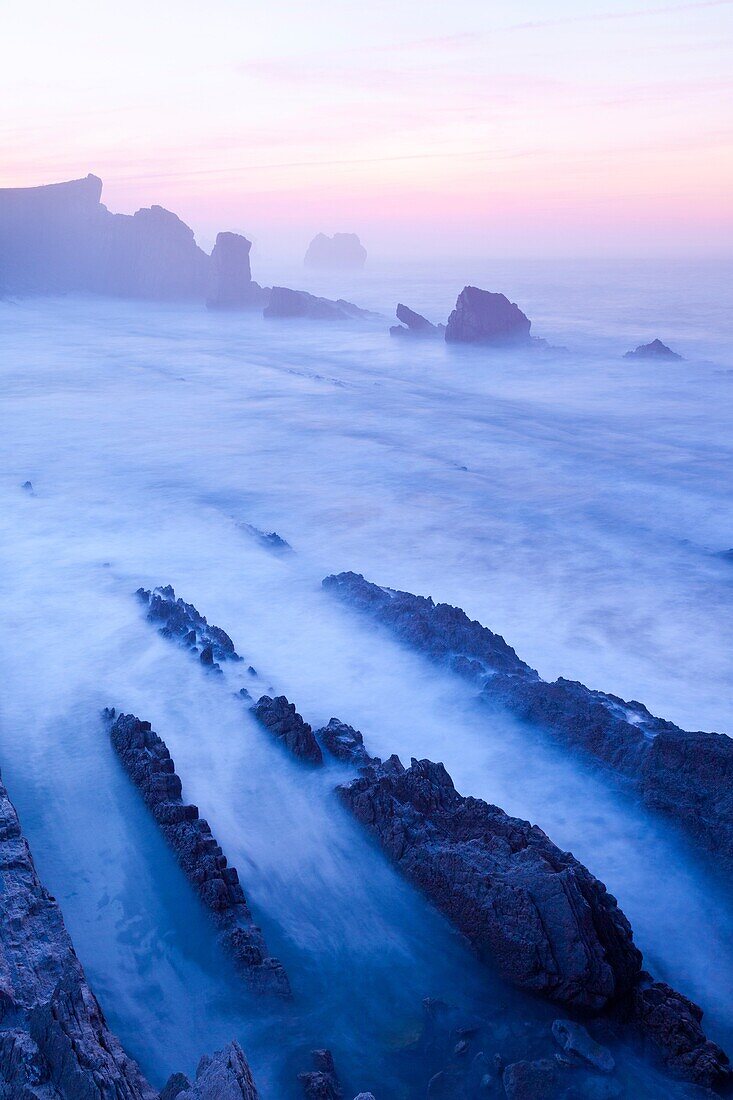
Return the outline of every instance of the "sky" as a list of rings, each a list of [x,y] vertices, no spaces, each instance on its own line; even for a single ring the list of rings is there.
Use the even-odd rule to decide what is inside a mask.
[[[0,186],[25,186],[96,174],[104,180],[103,200],[111,210],[127,212],[156,203],[178,212],[207,247],[221,228],[244,232],[261,252],[299,256],[315,232],[357,231],[371,253],[388,258],[466,255],[537,256],[731,256],[733,249],[733,0],[516,0],[511,4],[489,0],[207,0],[94,0],[0,0]]]

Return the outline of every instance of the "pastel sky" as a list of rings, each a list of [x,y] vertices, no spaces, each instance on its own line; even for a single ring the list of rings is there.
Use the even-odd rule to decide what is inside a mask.
[[[733,0],[513,0],[125,0],[2,0],[0,11],[0,186],[30,185],[97,173],[105,182],[103,201],[116,212],[158,202],[182,215],[206,245],[222,227],[246,232],[260,247],[299,255],[315,231],[353,230],[382,255],[732,254],[733,248]]]

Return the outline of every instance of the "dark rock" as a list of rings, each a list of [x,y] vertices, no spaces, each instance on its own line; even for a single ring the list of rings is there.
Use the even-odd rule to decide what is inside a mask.
[[[369,317],[374,315],[342,299],[334,301],[305,292],[282,287],[273,287],[270,296],[269,301],[262,314],[267,318],[300,318],[320,320],[338,321]]]
[[[241,973],[256,990],[289,996],[290,988],[282,963],[268,955],[262,931],[255,925],[235,868],[229,866],[206,821],[200,818],[197,807],[183,803],[181,782],[167,748],[161,738],[144,722],[131,715],[116,715],[113,709],[104,713],[111,724],[110,732],[112,743],[126,771],[140,792],[188,879],[209,911],[219,931],[221,941],[233,957]]]
[[[180,1071],[171,1075],[162,1090],[160,1096],[160,1100],[174,1100],[187,1090],[191,1089],[191,1083],[188,1077]]]
[[[624,358],[631,359],[652,359],[673,360],[680,361],[683,357],[673,351],[657,338],[647,345],[638,345],[635,349],[625,353]]]
[[[301,1083],[305,1097],[309,1100],[342,1100],[344,1094],[337,1075],[332,1054],[328,1049],[312,1051],[314,1070],[299,1074],[298,1078]]]
[[[368,753],[365,748],[361,732],[335,718],[331,718],[328,725],[316,731],[316,738],[335,758],[343,762],[363,766],[379,761]]]
[[[241,235],[231,232],[220,232],[217,236],[215,246],[211,254],[209,269],[209,288],[206,304],[208,309],[231,310],[238,310],[264,307],[269,299],[269,290],[263,288],[251,278],[250,257],[251,242]]]
[[[176,1100],[260,1100],[249,1066],[241,1047],[234,1041],[212,1056],[205,1056],[201,1058],[197,1069],[195,1081],[184,1091],[173,1094]]]
[[[396,309],[396,316],[403,324],[391,327],[389,332],[392,336],[431,337],[438,337],[444,330],[445,326],[437,326],[429,322],[426,318],[400,303]]]
[[[316,765],[321,765],[323,761],[322,752],[310,726],[297,712],[294,704],[290,703],[285,696],[271,697],[264,694],[252,709],[255,716],[263,727],[269,730],[287,749],[291,754],[304,761]]]
[[[556,1066],[548,1058],[535,1061],[521,1061],[507,1066],[503,1074],[503,1084],[507,1100],[550,1100],[561,1095]]]
[[[600,1071],[606,1073],[612,1072],[615,1067],[615,1061],[609,1050],[595,1041],[581,1024],[567,1020],[555,1020],[552,1026],[552,1034],[558,1044],[565,1053],[577,1056]]]
[[[626,786],[632,784],[649,807],[675,820],[716,857],[733,861],[733,739],[719,733],[689,732],[651,714],[641,702],[625,700],[562,678],[548,684],[499,636],[471,619],[459,608],[407,593],[382,588],[351,572],[325,578],[324,587],[352,606],[390,628],[398,638],[429,657],[481,686],[481,700],[489,704],[503,707],[521,719],[540,726],[562,744],[585,753],[608,768]]]
[[[718,1045],[706,1039],[701,1024],[703,1014],[699,1006],[664,983],[651,981],[647,974],[633,992],[633,1013],[644,1035],[655,1046],[671,1069],[703,1086],[717,1087],[731,1080],[730,1060]]]
[[[306,267],[347,270],[363,268],[367,257],[366,249],[362,246],[358,236],[352,233],[337,233],[330,237],[320,232],[310,243],[304,258],[304,263]]]
[[[14,807],[0,778],[0,1002],[0,1096],[28,1100],[156,1100],[157,1095],[109,1029],[74,950],[57,903],[42,886]]]
[[[292,548],[289,543],[275,532],[266,532],[248,523],[241,523],[238,526],[254,538],[266,549],[278,554],[291,552]]]
[[[450,315],[445,332],[446,342],[503,344],[510,343],[525,343],[529,341],[531,322],[519,308],[502,294],[489,292],[467,285],[459,295],[454,309]]]
[[[200,662],[208,668],[218,670],[219,666],[216,662],[226,660],[241,661],[228,634],[217,626],[208,624],[207,619],[198,612],[194,605],[187,603],[180,598],[176,599],[174,589],[169,585],[150,590],[139,588],[136,595],[147,606],[147,620],[153,623],[161,623],[160,632],[164,637],[175,639],[182,645],[195,651],[201,648]]]
[[[22,484],[21,488],[29,494],[33,496],[33,486],[31,481],[27,480]]]
[[[632,988],[641,970],[641,955],[633,943],[631,928],[612,895],[573,856],[558,849],[537,826],[509,817],[499,808],[459,794],[442,764],[414,760],[406,771],[394,756],[385,766],[366,769],[360,777],[338,788],[340,797],[358,819],[376,836],[396,865],[468,939],[483,960],[495,964],[503,977],[519,986],[567,1006],[598,1011]]]

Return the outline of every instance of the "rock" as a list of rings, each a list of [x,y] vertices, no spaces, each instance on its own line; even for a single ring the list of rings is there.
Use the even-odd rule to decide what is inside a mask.
[[[290,703],[285,696],[271,697],[264,694],[252,709],[257,720],[283,744],[291,754],[308,763],[319,766],[324,762],[321,749],[313,733],[311,726],[303,720],[296,710],[295,705]]]
[[[435,326],[424,317],[400,303],[396,309],[396,316],[403,324],[390,327],[390,335],[398,337],[402,336],[423,337],[438,337],[444,330],[444,326]]]
[[[241,1047],[234,1041],[212,1056],[205,1056],[201,1058],[197,1069],[195,1081],[185,1090],[174,1094],[175,1100],[260,1100],[249,1066]],[[161,1100],[167,1099],[161,1093]]]
[[[633,994],[633,1014],[644,1035],[655,1046],[671,1069],[703,1086],[718,1087],[731,1081],[731,1069],[728,1057],[718,1045],[706,1039],[701,1024],[703,1013],[697,1005],[662,982],[654,982],[645,974],[643,979],[636,987]]]
[[[658,339],[654,339],[651,343],[637,346],[636,348],[625,353],[624,358],[631,359],[656,359],[681,361],[683,357],[673,351]]]
[[[281,287],[273,287],[270,296],[269,301],[263,312],[264,317],[283,319],[301,318],[315,320],[341,321],[374,316],[370,312],[362,309],[342,299],[332,300],[315,296],[307,292]]]
[[[362,245],[357,235],[352,233],[336,233],[331,238],[320,232],[310,243],[304,258],[304,263],[306,267],[347,270],[360,269],[364,267],[367,257],[366,249]]]
[[[255,990],[287,996],[291,993],[289,983],[281,962],[268,955],[262,931],[255,925],[235,868],[229,866],[206,821],[200,817],[197,806],[185,804],[182,799],[182,785],[166,746],[149,724],[131,715],[115,715],[114,709],[104,712],[110,726],[111,740],[125,770],[138,789],[191,884],[210,913],[223,944],[232,956],[245,979]]]
[[[0,1002],[0,1096],[20,1100],[157,1100],[157,1095],[109,1029],[74,950],[57,903],[42,886],[14,807],[0,778]]]
[[[508,1065],[504,1071],[502,1080],[507,1100],[549,1100],[561,1094],[558,1085],[556,1066],[548,1058],[534,1061],[522,1061]]]
[[[400,640],[480,686],[482,702],[505,708],[520,719],[540,726],[557,741],[602,763],[621,784],[634,786],[648,807],[677,821],[698,843],[733,864],[733,739],[717,733],[689,732],[651,714],[642,703],[623,699],[562,678],[548,684],[499,636],[468,617],[463,610],[431,599],[380,587],[351,572],[325,578],[324,587],[349,605],[390,628]]]
[[[183,1093],[191,1088],[191,1083],[188,1077],[180,1071],[171,1075],[165,1085],[160,1094],[160,1100],[175,1100]]]
[[[447,342],[500,344],[515,343],[527,343],[530,338],[531,322],[519,308],[502,294],[489,292],[475,287],[466,286],[458,297],[455,308],[450,315],[444,336]]]
[[[164,637],[174,639],[195,653],[200,652],[200,661],[206,668],[219,670],[217,662],[226,660],[239,661],[243,660],[236,651],[230,637],[219,627],[208,624],[207,619],[199,613],[194,606],[176,597],[172,586],[168,585],[151,590],[139,588],[135,594],[147,608],[147,620],[153,623],[163,623],[159,630]]]
[[[273,531],[268,533],[248,523],[241,523],[238,526],[257,541],[266,549],[274,553],[279,554],[287,553],[292,551],[290,544],[277,533]]]
[[[250,258],[251,242],[241,235],[231,232],[220,232],[217,236],[215,246],[210,256],[208,297],[206,302],[207,308],[217,310],[238,310],[264,307],[269,299],[269,291],[259,286],[251,277]]]
[[[24,491],[30,495],[33,495],[34,492],[32,482],[28,480],[23,483],[21,487]]]
[[[552,1026],[552,1034],[556,1041],[563,1051],[569,1054],[578,1056],[601,1072],[608,1073],[612,1072],[615,1067],[614,1058],[608,1050],[593,1039],[582,1025],[576,1022],[557,1019]]]
[[[406,771],[395,756],[384,765],[366,769],[362,775],[337,789],[341,799],[378,840],[399,869],[465,935],[483,961],[495,965],[503,977],[522,988],[569,1007],[598,1011],[632,989],[641,971],[641,955],[633,943],[631,927],[612,896],[573,856],[558,849],[538,827],[509,816],[496,806],[459,795],[443,765],[416,759]]]
[[[301,1083],[305,1097],[309,1100],[342,1100],[344,1094],[337,1075],[332,1054],[329,1050],[324,1049],[312,1051],[314,1070],[299,1074],[298,1078]]]
[[[375,1100],[374,1096],[371,1092],[369,1093],[360,1092],[353,1100]]]
[[[378,759],[369,755],[365,748],[361,732],[335,718],[331,718],[328,725],[318,730],[315,735],[318,741],[337,759],[345,763],[354,764],[360,767],[374,762],[379,763]]]

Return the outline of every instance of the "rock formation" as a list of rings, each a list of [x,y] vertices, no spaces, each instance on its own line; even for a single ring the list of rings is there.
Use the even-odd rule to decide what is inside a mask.
[[[509,817],[503,811],[480,800],[459,795],[442,764],[414,760],[408,770],[394,756],[383,765],[366,769],[359,777],[338,788],[341,799],[380,842],[397,866],[469,940],[482,960],[495,965],[507,981],[571,1008],[598,1011],[631,991],[641,971],[641,955],[633,943],[631,927],[612,896],[573,856],[558,849],[537,826]]]
[[[273,698],[264,694],[251,710],[262,726],[268,730],[291,754],[307,763],[320,766],[323,762],[321,749],[309,724],[305,722],[292,703],[284,696]]]
[[[342,762],[359,766],[365,766],[371,763],[381,763],[378,759],[369,755],[366,750],[361,732],[335,718],[331,718],[328,725],[318,730],[315,735],[318,740],[334,758]]]
[[[161,1093],[160,1100],[259,1100],[259,1095],[254,1082],[249,1065],[239,1044],[235,1040],[213,1055],[202,1057],[197,1068],[195,1080],[192,1084],[184,1074],[176,1074],[171,1077]]]
[[[460,343],[498,344],[525,343],[529,341],[531,322],[519,308],[502,294],[490,292],[468,285],[458,296],[455,309],[451,312],[445,332],[446,342]]]
[[[239,523],[239,528],[244,531],[257,541],[262,547],[275,554],[281,554],[291,552],[292,548],[288,542],[284,539],[275,531],[269,532],[264,531],[248,523]]]
[[[300,318],[315,320],[340,321],[372,316],[369,311],[364,310],[342,299],[332,300],[315,296],[307,292],[283,287],[273,287],[270,293],[269,301],[263,312],[264,317],[269,318],[287,319]]]
[[[325,578],[324,587],[380,623],[388,626],[402,641],[481,686],[481,701],[504,707],[519,718],[541,726],[558,741],[603,763],[617,779],[634,786],[647,806],[675,820],[715,856],[733,862],[733,739],[718,733],[686,732],[672,723],[654,716],[638,701],[628,701],[562,678],[548,684],[501,637],[469,618],[460,608],[434,603],[432,599],[380,587],[351,572]]]
[[[390,334],[395,337],[409,336],[422,338],[427,337],[436,337],[445,331],[445,326],[432,324],[426,318],[401,303],[396,307],[396,316],[402,324],[390,327]]]
[[[656,339],[645,345],[639,345],[636,348],[625,353],[624,358],[631,359],[652,359],[671,360],[681,361],[683,357],[673,351],[658,339]]]
[[[199,656],[200,664],[215,671],[220,669],[217,662],[227,660],[240,661],[244,660],[236,651],[230,637],[220,628],[209,624],[193,605],[185,602],[180,598],[176,599],[173,587],[169,585],[150,590],[139,588],[136,595],[146,605],[148,622],[161,623],[159,633],[164,637],[174,639]]]
[[[208,309],[233,310],[260,308],[267,304],[270,292],[252,280],[250,264],[251,242],[241,235],[230,232],[220,232],[217,236],[215,246],[211,254],[209,268],[209,286],[206,304]]]
[[[106,712],[112,743],[126,771],[140,792],[188,879],[209,911],[219,931],[221,941],[233,957],[241,973],[256,990],[288,996],[290,992],[289,982],[281,963],[268,954],[261,930],[255,925],[235,868],[229,866],[206,821],[200,817],[197,806],[185,804],[182,799],[182,786],[167,748],[148,722],[110,710]]]
[[[326,1049],[312,1051],[314,1067],[312,1071],[299,1074],[299,1078],[306,1100],[343,1100],[344,1095],[335,1068],[333,1057],[330,1051]]]
[[[311,242],[304,257],[304,263],[306,267],[347,270],[363,268],[367,257],[366,249],[362,246],[358,236],[352,233],[336,233],[331,238],[320,232]]]
[[[0,779],[0,1096],[28,1100],[153,1100],[157,1095],[107,1026],[104,1016],[89,986],[63,922],[59,906],[41,884],[15,810]]]

